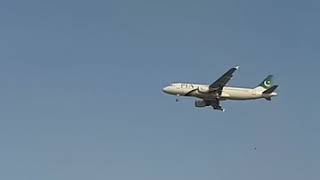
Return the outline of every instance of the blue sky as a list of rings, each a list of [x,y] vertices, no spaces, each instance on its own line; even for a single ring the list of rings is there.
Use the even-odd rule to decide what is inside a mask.
[[[131,179],[136,180],[164,179],[173,180],[213,179],[226,180],[284,180],[319,179],[320,155],[320,129],[318,105],[319,101],[318,82],[320,62],[320,49],[319,1],[300,1],[293,0],[261,1],[246,0],[214,1],[204,0],[144,1],[140,0],[78,1],[73,0],[41,1],[4,0],[0,4],[0,100],[0,179],[13,180],[27,179],[34,180],[106,179],[121,180]],[[198,109],[193,107],[193,99],[185,98],[176,104],[174,98],[161,92],[162,87],[173,81],[211,83],[229,68],[235,65],[241,65],[230,85],[255,86],[268,74],[274,74],[276,83],[280,84],[279,95],[273,101],[233,102],[224,102],[227,113],[214,112],[210,108]]]

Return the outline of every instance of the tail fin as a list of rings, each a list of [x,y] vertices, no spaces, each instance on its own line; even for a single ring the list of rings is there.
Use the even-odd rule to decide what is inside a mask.
[[[272,88],[273,82],[273,75],[268,75],[256,88],[256,89],[260,89],[264,90],[262,89],[266,90],[270,88],[271,86]]]

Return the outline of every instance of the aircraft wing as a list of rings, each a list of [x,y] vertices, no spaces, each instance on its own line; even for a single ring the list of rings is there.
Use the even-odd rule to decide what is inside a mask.
[[[235,67],[230,69],[225,73],[222,76],[209,86],[209,88],[213,90],[213,91],[220,90],[230,81],[233,76],[233,73],[240,67],[238,66]]]

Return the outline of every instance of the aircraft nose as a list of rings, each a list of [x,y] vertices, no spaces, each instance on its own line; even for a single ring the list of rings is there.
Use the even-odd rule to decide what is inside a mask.
[[[272,96],[276,96],[279,95],[275,92],[272,92],[271,94]]]
[[[168,93],[170,88],[168,85],[166,88],[165,86],[162,90],[163,92]]]

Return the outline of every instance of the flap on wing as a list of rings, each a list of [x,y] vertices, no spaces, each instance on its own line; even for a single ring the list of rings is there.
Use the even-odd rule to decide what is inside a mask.
[[[223,87],[230,81],[233,76],[233,74],[239,67],[240,66],[235,66],[237,67],[232,68],[225,73],[217,80],[209,86],[212,89],[219,89]]]

